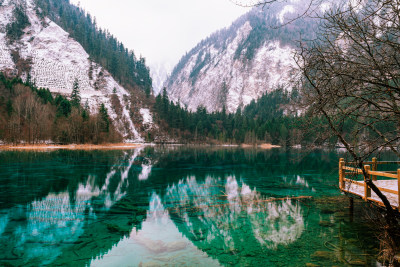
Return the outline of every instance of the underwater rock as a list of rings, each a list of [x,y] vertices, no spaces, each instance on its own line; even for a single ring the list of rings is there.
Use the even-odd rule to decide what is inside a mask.
[[[306,267],[319,267],[321,266],[316,264],[310,263],[306,263]]]
[[[325,251],[316,251],[315,253],[311,255],[311,258],[318,260],[329,260],[333,257],[332,256],[331,252]]]
[[[365,261],[361,260],[353,260],[349,262],[350,265],[355,266],[366,266],[367,264]]]

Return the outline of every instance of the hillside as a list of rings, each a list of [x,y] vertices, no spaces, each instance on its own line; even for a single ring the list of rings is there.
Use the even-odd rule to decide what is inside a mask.
[[[139,128],[143,128],[142,123],[149,123],[149,110],[140,97],[151,90],[151,80],[148,68],[143,58],[136,59],[134,53],[128,50],[109,33],[98,28],[90,16],[80,9],[72,5],[66,0],[59,1],[53,0],[21,0],[17,1],[3,0],[0,7],[0,71],[10,78],[21,77],[23,81],[31,82],[38,88],[48,88],[53,95],[59,94],[70,97],[75,80],[78,84],[82,105],[87,105],[91,113],[97,113],[101,104],[104,104],[117,131],[121,134],[125,141],[145,141]]]
[[[168,95],[174,102],[178,102],[189,109],[194,111],[200,106],[205,107],[209,112],[220,111],[225,107],[228,112],[235,112],[238,107],[242,108],[250,103],[253,99],[257,99],[267,92],[271,92],[279,87],[290,89],[290,83],[296,72],[296,65],[293,58],[295,50],[295,42],[301,34],[303,38],[312,37],[316,25],[315,21],[305,18],[299,19],[282,28],[281,24],[293,10],[302,10],[301,0],[295,4],[288,5],[284,3],[274,5],[269,8],[254,8],[234,22],[229,28],[220,30],[201,42],[185,55],[181,59],[164,85],[167,89]]]

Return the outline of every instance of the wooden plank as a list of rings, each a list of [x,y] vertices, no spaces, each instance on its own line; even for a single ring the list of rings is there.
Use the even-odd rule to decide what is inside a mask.
[[[344,175],[357,175],[360,173],[350,172],[344,172]],[[396,171],[396,173],[397,173],[397,172]]]
[[[346,166],[344,166],[343,169],[346,170],[352,171],[354,173],[358,174],[362,174],[362,170],[360,169],[355,168]]]
[[[344,181],[347,182],[353,183],[363,187],[364,186],[364,182],[352,180],[350,179],[344,178]]]
[[[380,191],[389,193],[397,195],[398,193],[398,191],[385,188],[379,187],[378,188]]]
[[[400,161],[377,161],[377,164],[400,164]],[[372,165],[373,163],[373,161],[365,161],[367,162],[363,162],[363,164],[367,164]],[[354,162],[346,162],[346,164],[357,164]]]
[[[363,162],[363,164],[371,164],[374,162],[370,161],[365,161],[367,162]],[[345,162],[348,164],[357,164],[354,162]]]
[[[371,171],[367,172],[371,175],[373,175],[385,177],[397,179],[397,173],[395,174],[393,174],[385,172]]]

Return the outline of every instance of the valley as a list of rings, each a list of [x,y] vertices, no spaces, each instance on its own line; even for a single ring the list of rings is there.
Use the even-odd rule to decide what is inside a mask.
[[[95,0],[99,7],[108,4],[107,9],[87,9],[87,0],[26,0],[0,0],[0,193],[0,266],[372,266],[397,266],[400,262],[400,219],[398,206],[400,187],[400,160],[400,2],[379,0],[261,1],[193,2],[191,7],[175,1],[161,2]],[[389,188],[383,188],[379,175],[391,179]],[[208,28],[214,30],[202,36],[196,32]],[[148,54],[141,54],[144,48],[156,47]],[[119,16],[111,16],[117,7]],[[391,201],[382,192],[390,193]]]

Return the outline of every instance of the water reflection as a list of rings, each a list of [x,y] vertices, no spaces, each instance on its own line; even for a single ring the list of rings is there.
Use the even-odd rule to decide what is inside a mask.
[[[12,259],[16,259],[23,258],[25,262],[35,262],[36,259],[38,264],[49,264],[62,254],[62,251],[75,242],[83,234],[85,225],[89,222],[96,219],[96,214],[95,209],[100,210],[109,210],[113,205],[124,197],[129,184],[127,179],[132,166],[135,160],[142,150],[139,149],[131,152],[124,152],[123,156],[119,159],[120,164],[116,164],[112,166],[110,171],[106,175],[106,179],[100,189],[97,183],[97,176],[93,174],[89,174],[83,182],[78,183],[77,188],[74,192],[67,188],[64,192],[55,193],[51,192],[45,197],[39,200],[35,200],[25,206],[19,205],[7,210],[2,210],[2,214],[0,221],[0,239],[4,245],[0,246],[0,254],[7,255]]]
[[[166,203],[174,203],[173,213],[184,223],[184,232],[188,232],[192,239],[206,244],[211,247],[218,247],[226,252],[235,251],[245,247],[250,237],[242,235],[244,231],[248,235],[252,235],[251,239],[256,239],[260,245],[265,246],[270,249],[276,249],[278,245],[287,245],[299,238],[304,230],[303,208],[295,201],[287,200],[278,200],[262,196],[256,189],[252,189],[246,184],[237,180],[235,176],[230,176],[225,179],[208,177],[204,182],[199,184],[193,176],[182,181],[177,184],[167,188]]]
[[[62,151],[47,153],[0,153],[0,190],[6,194],[0,195],[0,264],[25,265],[121,266],[188,265],[214,266],[225,265],[304,265],[316,248],[323,247],[322,239],[329,240],[336,235],[334,211],[323,214],[312,208],[312,204],[284,198],[304,195],[311,196],[331,196],[336,194],[337,176],[329,174],[336,165],[336,155],[311,155],[313,160],[290,161],[295,155],[281,151],[215,150],[184,148],[170,150],[159,147],[124,151],[91,152],[75,151]],[[297,262],[291,263],[290,258],[296,258]],[[301,255],[309,255],[304,260]]]
[[[157,194],[153,193],[149,201],[149,207],[146,218],[141,225],[140,229],[134,227],[128,236],[121,240],[118,244],[105,254],[97,257],[91,263],[92,266],[125,266],[128,262],[130,266],[158,266],[166,264],[172,266],[219,266],[218,261],[211,259],[203,252],[193,245],[191,241],[181,234],[175,224],[171,219],[168,211],[164,206],[160,198]]]

